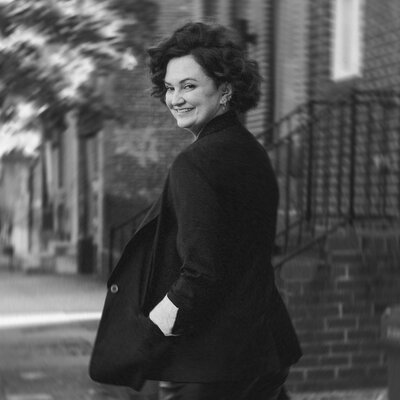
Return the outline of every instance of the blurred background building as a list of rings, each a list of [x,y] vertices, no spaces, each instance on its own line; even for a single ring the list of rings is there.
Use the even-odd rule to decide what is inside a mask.
[[[380,317],[387,306],[399,301],[400,110],[400,3],[396,0],[171,0],[109,1],[124,10],[126,38],[114,46],[121,55],[117,63],[93,69],[87,80],[82,80],[79,100],[60,111],[50,103],[38,109],[40,144],[34,155],[16,151],[4,153],[1,159],[0,192],[0,212],[3,242],[13,245],[17,264],[24,268],[45,269],[63,273],[91,273],[106,277],[146,209],[158,195],[169,165],[177,153],[191,141],[190,135],[178,129],[163,104],[151,98],[145,53],[146,48],[187,21],[200,20],[222,23],[237,30],[249,54],[258,61],[263,79],[263,94],[259,106],[243,117],[246,125],[267,148],[275,167],[281,188],[281,199],[277,245],[277,276],[301,338],[305,355],[290,377],[291,386],[300,390],[331,387],[380,386],[386,381],[385,355],[379,344]],[[43,0],[55,13],[45,16],[69,20],[66,12],[86,18],[93,4],[88,0]],[[15,91],[5,78],[1,84],[10,90],[2,95],[3,121],[9,121],[9,112],[16,100],[33,92]],[[34,20],[27,7],[39,12],[41,8],[28,2],[23,11]],[[3,39],[10,38],[16,29],[2,30]],[[17,20],[20,28],[32,26],[26,20]],[[69,44],[82,43],[75,37]],[[12,46],[22,46],[24,38]]]

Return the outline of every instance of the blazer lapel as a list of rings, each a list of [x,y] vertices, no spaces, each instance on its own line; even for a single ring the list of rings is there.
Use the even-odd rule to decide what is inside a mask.
[[[161,211],[162,205],[162,194],[153,204],[148,211],[144,217],[142,221],[134,233],[132,237],[125,246],[125,247],[117,263],[111,272],[108,278],[107,285],[109,287],[121,265],[123,265],[126,258],[130,255],[133,248],[138,239],[140,232],[156,219],[157,219]]]
[[[134,236],[148,224],[154,220],[160,214],[162,201],[162,196],[158,196],[160,197],[155,201],[146,214],[136,230],[134,234]]]
[[[164,183],[163,189],[160,195],[150,208],[149,210],[136,230],[133,236],[133,238],[147,225],[153,221],[154,219],[158,217],[161,212],[163,201],[166,200],[168,189],[169,175],[167,175],[167,177]]]

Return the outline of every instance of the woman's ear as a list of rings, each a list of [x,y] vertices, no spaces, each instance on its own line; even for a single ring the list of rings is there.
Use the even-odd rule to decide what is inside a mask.
[[[226,96],[231,97],[233,92],[232,85],[231,83],[223,83],[222,85],[223,89],[222,94]]]
[[[224,105],[229,103],[232,97],[233,89],[231,84],[229,83],[224,83],[222,84],[221,85],[221,91],[222,89],[221,95],[222,93],[221,100],[221,104],[223,104]]]

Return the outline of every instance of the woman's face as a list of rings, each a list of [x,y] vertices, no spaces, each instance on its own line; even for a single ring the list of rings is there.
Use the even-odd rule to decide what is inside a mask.
[[[165,78],[166,94],[166,104],[175,118],[179,127],[187,129],[197,136],[205,125],[216,116],[224,113],[225,109],[221,103],[221,99],[228,94],[230,89],[228,85],[222,84],[218,88],[212,79],[206,75],[202,67],[195,61],[194,57],[190,55],[180,57],[171,59],[167,66]]]

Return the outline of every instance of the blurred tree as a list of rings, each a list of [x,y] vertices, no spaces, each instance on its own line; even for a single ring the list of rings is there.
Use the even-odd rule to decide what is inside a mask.
[[[104,93],[101,89],[103,80],[121,68],[133,68],[142,56],[154,29],[157,5],[150,0],[0,0],[0,121],[0,134],[8,134],[19,133],[38,128],[38,124],[33,121],[40,121],[40,128],[46,134],[65,128],[65,114],[73,108],[78,108],[78,115],[84,115],[86,124],[98,122],[103,118],[122,118],[119,112],[108,102]],[[31,112],[22,112],[28,108]]]

